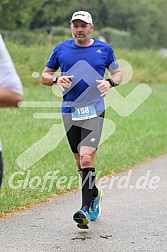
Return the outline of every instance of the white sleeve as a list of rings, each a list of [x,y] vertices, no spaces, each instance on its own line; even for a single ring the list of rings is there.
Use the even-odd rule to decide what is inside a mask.
[[[9,88],[13,91],[21,95],[23,94],[22,82],[21,81],[16,71],[14,64],[6,47],[1,35],[0,36],[0,88],[8,87]]]

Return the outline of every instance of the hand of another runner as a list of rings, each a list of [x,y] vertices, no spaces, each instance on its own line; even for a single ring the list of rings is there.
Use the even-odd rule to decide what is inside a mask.
[[[99,92],[100,92],[102,97],[105,96],[110,88],[110,83],[108,81],[104,80],[96,80],[96,81],[98,84],[97,89],[98,87]]]
[[[57,81],[57,85],[61,87],[60,88],[62,89],[62,91],[66,90],[63,88],[70,88],[72,84],[72,80],[71,79],[75,77],[71,75],[72,76],[62,76],[58,77]]]

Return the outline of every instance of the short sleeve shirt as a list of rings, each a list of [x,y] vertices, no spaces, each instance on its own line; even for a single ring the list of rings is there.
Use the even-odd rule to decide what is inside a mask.
[[[9,88],[13,91],[21,95],[23,94],[23,90],[21,81],[16,71],[15,67],[7,49],[1,35],[0,36],[0,88],[8,87]],[[0,140],[0,152],[2,149],[2,144]]]
[[[54,48],[46,65],[49,68],[56,70],[61,69],[61,75],[73,75],[74,77],[72,80],[72,85],[70,89],[66,89],[63,93],[63,103],[62,110],[63,114],[71,112],[70,111],[69,107],[94,103],[96,104],[96,110],[104,110],[104,100],[101,94],[97,88],[97,84],[96,80],[101,80],[104,78],[105,70],[108,69],[110,71],[119,67],[119,66],[116,60],[114,52],[112,48],[109,44],[96,39],[94,41],[90,46],[84,47],[76,45],[74,39],[63,41]]]

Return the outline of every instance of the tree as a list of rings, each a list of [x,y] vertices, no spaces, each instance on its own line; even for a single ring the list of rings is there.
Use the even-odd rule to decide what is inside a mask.
[[[0,5],[0,28],[6,30],[14,30],[20,28],[28,29],[29,27],[29,25],[33,17],[34,11],[35,9],[41,5],[41,1],[39,0],[31,0],[27,1],[17,0],[1,0]]]
[[[76,5],[76,0],[69,1],[55,0],[43,0],[43,2],[40,8],[36,9],[36,12],[31,22],[30,27],[32,29],[42,27],[57,26],[62,25],[66,25],[68,24],[75,5]]]
[[[1,0],[0,5],[0,29],[11,30],[15,31],[18,29],[31,30],[43,27],[62,26],[66,28],[68,27],[71,16],[74,11],[83,10],[89,11],[92,15],[95,26],[95,30],[98,31],[105,27],[115,28],[115,29],[128,32],[132,38],[133,46],[137,47],[142,46],[148,47],[153,46],[166,46],[167,42],[167,1],[165,0],[124,0],[98,0],[94,1],[86,0],[70,0],[72,1],[64,0],[30,0],[26,1],[18,0]]]

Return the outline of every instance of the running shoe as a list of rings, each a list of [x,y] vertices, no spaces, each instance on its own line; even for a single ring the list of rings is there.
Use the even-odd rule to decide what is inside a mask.
[[[73,215],[73,220],[78,223],[77,226],[78,228],[83,229],[87,229],[89,228],[88,225],[90,219],[88,211],[86,211],[84,207],[82,208]]]
[[[101,189],[98,189],[98,195],[97,197],[93,197],[91,203],[89,210],[89,217],[91,221],[95,221],[95,220],[99,219],[101,212],[100,204],[100,200],[102,200],[103,192]]]

